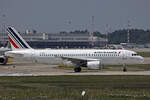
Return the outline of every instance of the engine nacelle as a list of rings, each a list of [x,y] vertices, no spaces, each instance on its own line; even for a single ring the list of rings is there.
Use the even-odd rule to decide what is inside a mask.
[[[90,69],[99,69],[100,67],[100,61],[88,61],[87,64],[87,68]]]
[[[5,65],[8,61],[8,57],[2,56],[0,56],[0,63]]]

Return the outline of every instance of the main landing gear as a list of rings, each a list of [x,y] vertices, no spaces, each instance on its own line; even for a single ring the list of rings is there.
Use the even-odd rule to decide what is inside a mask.
[[[123,72],[127,72],[127,68],[126,64],[123,64]]]
[[[75,67],[74,70],[76,72],[81,72],[81,67]]]

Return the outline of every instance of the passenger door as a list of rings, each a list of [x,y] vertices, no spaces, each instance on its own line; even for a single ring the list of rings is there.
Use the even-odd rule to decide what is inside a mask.
[[[124,50],[123,52],[122,57],[123,60],[127,60],[127,54]]]
[[[36,56],[34,51],[33,49],[31,56],[32,62],[35,62],[36,64],[37,61],[35,57]]]

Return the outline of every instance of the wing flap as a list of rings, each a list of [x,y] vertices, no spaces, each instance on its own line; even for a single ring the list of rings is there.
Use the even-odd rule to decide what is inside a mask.
[[[61,57],[61,59],[70,61],[75,64],[78,64],[83,63],[89,61],[97,61],[99,59],[95,59],[83,58],[71,57]]]

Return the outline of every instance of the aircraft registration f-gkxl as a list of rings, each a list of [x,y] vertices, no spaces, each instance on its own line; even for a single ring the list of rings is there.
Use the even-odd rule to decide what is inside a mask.
[[[13,27],[8,27],[7,29],[8,33],[8,37],[11,45],[12,51],[9,51],[5,53],[6,56],[16,58],[14,59],[19,59],[23,60],[30,61],[37,63],[41,63],[60,64],[72,64],[75,66],[74,70],[75,72],[79,72],[81,71],[81,67],[86,67],[90,69],[97,69],[104,65],[109,64],[107,65],[116,64],[124,64],[123,71],[127,71],[126,66],[126,64],[136,64],[140,63],[144,61],[143,57],[142,57],[135,52],[133,51],[125,50],[121,50],[99,49],[101,50],[93,49],[47,49],[39,50],[31,48],[28,44],[21,36]]]

